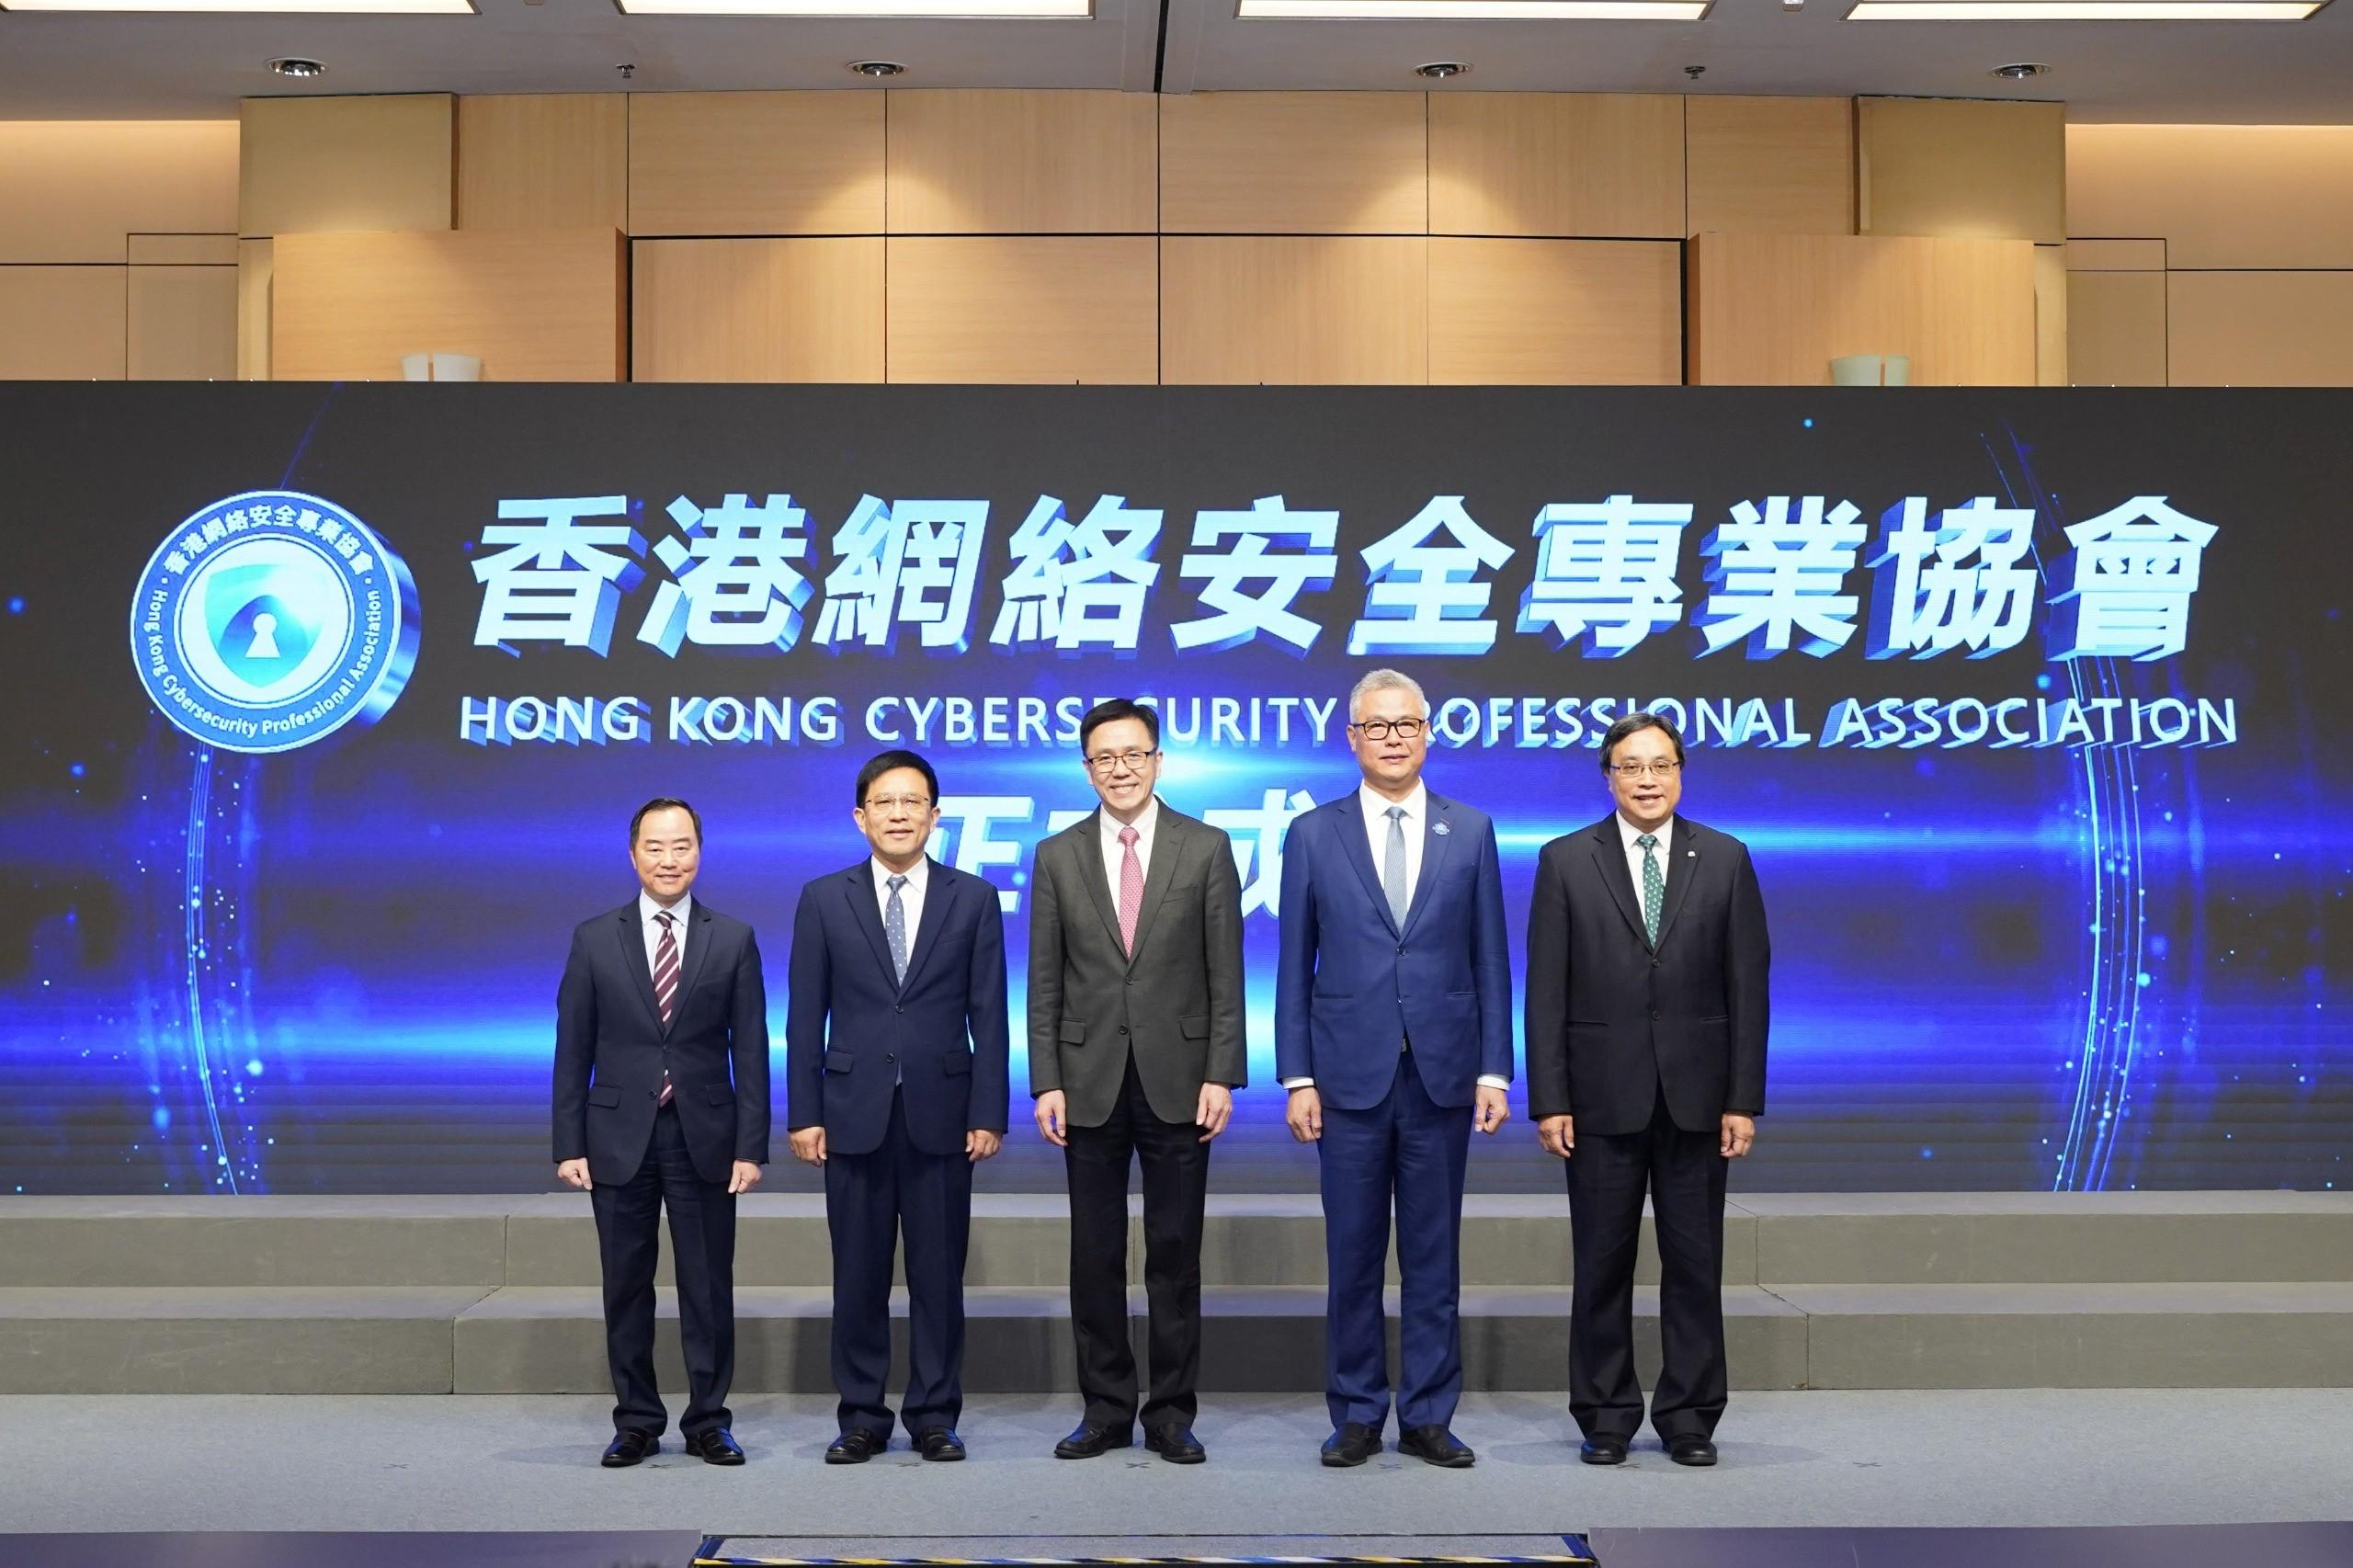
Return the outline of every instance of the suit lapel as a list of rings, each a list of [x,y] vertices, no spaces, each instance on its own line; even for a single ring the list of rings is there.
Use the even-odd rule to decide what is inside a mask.
[[[1128,955],[1128,967],[1132,968],[1136,959],[1145,949],[1160,905],[1174,877],[1177,858],[1184,852],[1190,837],[1188,820],[1179,816],[1163,804],[1159,807],[1154,843],[1148,865],[1132,952]]]
[[[1592,835],[1593,853],[1597,870],[1635,937],[1650,947],[1614,812]]]
[[[712,915],[699,899],[690,905],[690,915],[682,954],[682,970],[671,1028],[675,1028],[683,1016],[687,1000],[699,981],[711,940]]]
[[[1453,835],[1449,815],[1453,802],[1426,790],[1426,804],[1423,857],[1402,937],[1411,932],[1434,897],[1438,874],[1446,863]]]
[[[1080,864],[1082,880],[1115,950],[1120,948],[1120,934],[1116,909],[1111,905],[1101,841],[1102,813],[1100,808],[1083,822],[1074,847]]]
[[[625,971],[634,978],[650,1022],[657,1033],[664,1032],[637,903],[633,902],[618,913],[618,932]]]
[[[927,869],[926,894],[905,979],[901,987],[902,991],[912,987],[923,971],[926,959],[937,946],[959,892],[955,880],[949,877],[944,868],[934,862]]]
[[[895,991],[897,981],[890,957],[887,937],[881,920],[870,860],[855,868],[845,876],[845,895],[853,920],[867,938],[885,983]]]
[[[1698,858],[1700,839],[1679,816],[1673,821],[1665,847],[1667,863],[1664,905],[1661,921],[1659,945],[1662,949],[1701,863]]]
[[[1379,915],[1394,935],[1402,935],[1393,917],[1379,875],[1373,864],[1359,796],[1353,791],[1334,804],[1341,822],[1342,852],[1355,869]]]

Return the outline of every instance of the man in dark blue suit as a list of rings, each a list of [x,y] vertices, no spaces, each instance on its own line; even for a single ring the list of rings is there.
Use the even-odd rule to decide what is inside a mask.
[[[631,825],[631,855],[642,890],[634,901],[576,927],[558,997],[551,1121],[558,1179],[590,1193],[598,1232],[608,1358],[616,1392],[615,1437],[601,1459],[606,1467],[631,1466],[656,1451],[666,1420],[653,1361],[660,1217],[668,1210],[689,1402],[680,1422],[687,1450],[712,1464],[741,1465],[745,1456],[729,1431],[733,1337],[732,1278],[736,1197],[759,1184],[770,1131],[768,1044],[761,959],[753,929],[691,897],[702,842],[699,817],[684,801],[661,797],[640,808]]]
[[[1284,846],[1277,1003],[1277,1074],[1290,1092],[1286,1120],[1297,1140],[1318,1142],[1327,1249],[1327,1403],[1335,1431],[1322,1449],[1326,1466],[1357,1466],[1380,1450],[1391,1404],[1381,1290],[1393,1201],[1402,1291],[1398,1450],[1447,1469],[1471,1466],[1476,1456],[1449,1431],[1461,1384],[1459,1241],[1470,1128],[1493,1135],[1507,1119],[1512,1064],[1509,964],[1495,835],[1487,815],[1424,787],[1428,707],[1412,678],[1385,668],[1364,676],[1351,694],[1347,737],[1364,778],[1358,790],[1305,813],[1291,824]]]
[[[1008,1030],[1002,914],[994,886],[926,858],[926,847],[938,819],[938,784],[932,767],[916,753],[893,749],[868,761],[857,778],[853,817],[872,849],[867,860],[806,884],[795,916],[788,1020],[788,1118],[794,1154],[824,1168],[834,1267],[831,1367],[839,1394],[839,1436],[825,1452],[826,1463],[860,1463],[886,1449],[894,1420],[885,1392],[891,1358],[889,1301],[896,1244],[903,1236],[910,1305],[910,1371],[899,1418],[926,1460],[960,1460],[966,1451],[954,1428],[961,1413],[963,1293],[974,1165],[999,1152],[1008,1113]]]

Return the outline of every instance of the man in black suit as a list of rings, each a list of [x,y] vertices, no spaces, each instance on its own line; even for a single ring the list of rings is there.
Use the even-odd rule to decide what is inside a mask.
[[[752,928],[691,898],[702,839],[699,817],[684,801],[660,797],[639,809],[631,825],[631,857],[642,886],[637,899],[576,927],[558,996],[552,1125],[558,1179],[590,1193],[598,1232],[608,1358],[617,1396],[614,1438],[602,1456],[605,1467],[632,1466],[658,1449],[667,1416],[657,1389],[653,1355],[660,1214],[667,1209],[690,1400],[680,1422],[687,1451],[716,1465],[741,1465],[745,1455],[729,1430],[733,1339],[732,1277],[736,1196],[757,1186],[769,1153],[768,1047],[761,958]]]
[[[1008,1032],[1002,915],[996,889],[984,881],[930,859],[925,850],[938,820],[938,781],[929,763],[911,751],[891,750],[871,758],[857,776],[853,818],[872,851],[865,860],[806,884],[795,917],[788,1020],[788,1119],[794,1154],[824,1169],[833,1258],[832,1370],[839,1393],[837,1437],[825,1452],[826,1463],[861,1463],[886,1449],[894,1420],[885,1392],[891,1360],[890,1295],[896,1245],[903,1235],[910,1307],[910,1373],[899,1418],[926,1460],[961,1460],[967,1451],[957,1434],[964,1330],[963,1287],[975,1164],[998,1153],[1008,1118]]]
[[[1643,1415],[1631,1344],[1632,1282],[1645,1189],[1650,1195],[1661,1263],[1662,1369],[1651,1403],[1651,1423],[1677,1463],[1709,1466],[1728,1388],[1722,1310],[1722,1227],[1729,1161],[1749,1153],[1765,1101],[1770,952],[1762,895],[1745,844],[1677,815],[1685,748],[1668,722],[1643,712],[1620,720],[1606,733],[1599,756],[1616,810],[1595,826],[1554,839],[1541,849],[1528,928],[1526,1027],[1530,1110],[1545,1149],[1567,1162],[1574,1261],[1570,1392],[1586,1463],[1621,1464]]]
[[[1153,709],[1118,699],[1094,707],[1081,719],[1081,752],[1101,809],[1038,846],[1030,891],[1028,1021],[1030,1083],[1040,1131],[1065,1152],[1071,1207],[1071,1304],[1084,1410],[1080,1425],[1055,1447],[1057,1458],[1080,1459],[1130,1447],[1140,1414],[1147,1446],[1172,1463],[1201,1463],[1206,1452],[1193,1434],[1201,1330],[1199,1268],[1210,1145],[1232,1117],[1232,1089],[1246,1083],[1240,883],[1228,835],[1158,802],[1159,722]],[[1142,1163],[1151,1382],[1140,1407],[1127,1312],[1127,1200],[1131,1160]]]

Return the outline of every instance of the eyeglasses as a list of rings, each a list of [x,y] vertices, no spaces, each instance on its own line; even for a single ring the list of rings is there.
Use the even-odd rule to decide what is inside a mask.
[[[864,802],[864,808],[870,812],[887,812],[894,809],[903,808],[912,813],[919,813],[928,809],[933,803],[928,797],[903,796],[879,796],[870,798]]]
[[[1655,762],[1637,762],[1606,765],[1607,769],[1621,778],[1628,779],[1654,776],[1662,779],[1672,778],[1682,765],[1679,760],[1666,759]]]
[[[1158,754],[1154,751],[1129,750],[1125,752],[1098,754],[1086,758],[1085,762],[1089,770],[1098,774],[1108,775],[1116,772],[1123,766],[1131,771],[1141,772],[1146,763]]]
[[[1406,719],[1395,721],[1377,720],[1357,722],[1352,725],[1368,740],[1378,741],[1388,739],[1392,733],[1398,738],[1410,741],[1421,735],[1427,727],[1426,721],[1415,719]]]

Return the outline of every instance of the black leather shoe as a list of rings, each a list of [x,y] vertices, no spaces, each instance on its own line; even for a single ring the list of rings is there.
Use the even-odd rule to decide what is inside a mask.
[[[854,1427],[843,1433],[829,1445],[824,1454],[824,1462],[828,1464],[856,1464],[867,1462],[872,1456],[886,1450],[888,1444],[887,1437],[863,1428]]]
[[[636,1465],[648,1456],[662,1451],[659,1438],[655,1434],[638,1428],[628,1428],[618,1432],[603,1453],[600,1462],[604,1468],[622,1468]]]
[[[944,1426],[930,1426],[915,1433],[914,1446],[924,1460],[933,1461],[958,1461],[966,1459],[966,1446],[951,1428]]]
[[[1084,1422],[1054,1447],[1054,1456],[1059,1459],[1082,1459],[1095,1457],[1112,1450],[1132,1447],[1132,1434],[1130,1428],[1114,1428]]]
[[[726,1427],[714,1427],[686,1436],[685,1449],[689,1456],[699,1457],[708,1464],[722,1466],[741,1466],[746,1461],[744,1451]]]
[[[1468,1468],[1475,1463],[1475,1453],[1458,1440],[1445,1426],[1430,1424],[1402,1431],[1397,1445],[1398,1452],[1442,1468]]]
[[[1206,1450],[1194,1436],[1189,1427],[1180,1423],[1172,1423],[1145,1434],[1145,1446],[1168,1462],[1178,1464],[1198,1464],[1206,1461]]]
[[[1624,1437],[1613,1434],[1597,1434],[1584,1439],[1580,1449],[1580,1459],[1586,1465],[1614,1466],[1625,1463],[1628,1456],[1628,1442]]]
[[[1714,1466],[1718,1461],[1718,1452],[1711,1439],[1699,1434],[1681,1434],[1670,1437],[1665,1441],[1669,1458],[1677,1464],[1697,1467]]]
[[[1348,1421],[1336,1429],[1322,1445],[1321,1461],[1325,1467],[1344,1468],[1360,1465],[1383,1449],[1384,1442],[1379,1431],[1367,1424]]]

